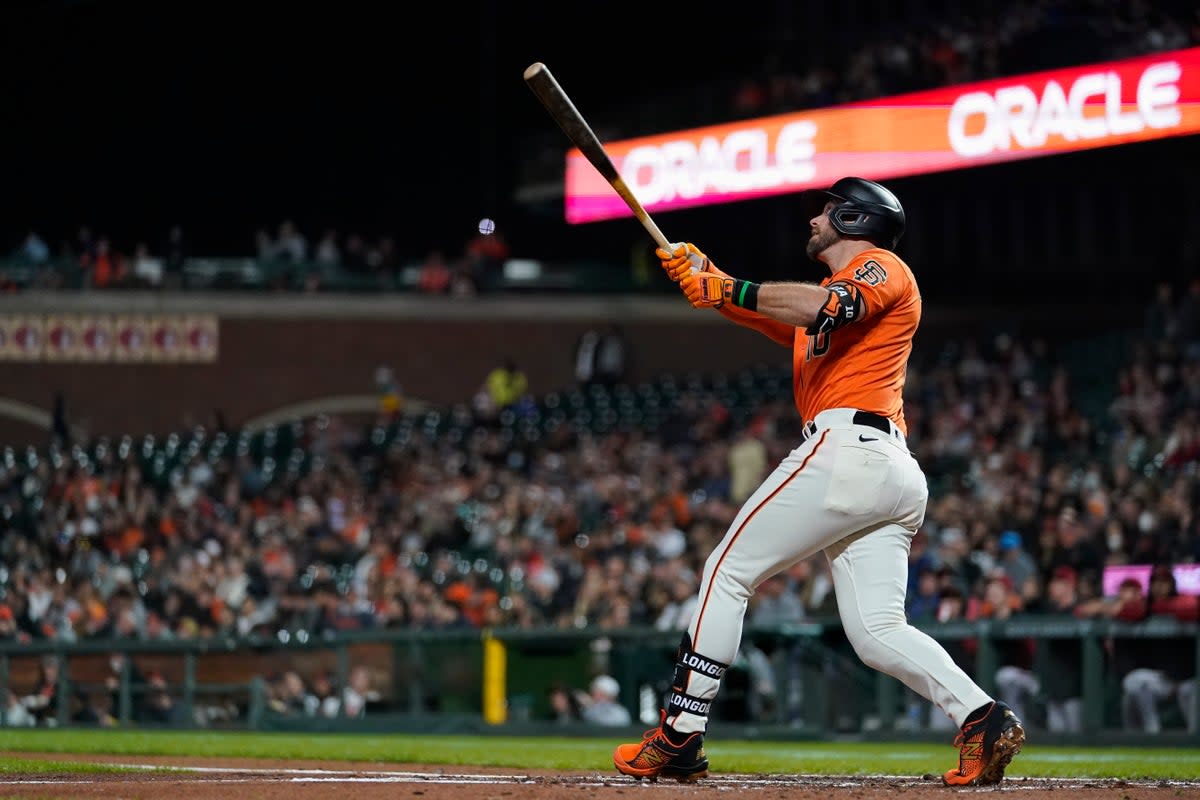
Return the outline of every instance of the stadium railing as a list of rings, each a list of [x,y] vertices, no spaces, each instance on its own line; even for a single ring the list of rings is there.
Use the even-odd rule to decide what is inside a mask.
[[[227,638],[172,641],[110,640],[0,642],[0,697],[32,693],[41,659],[54,656],[61,667],[49,725],[71,726],[84,694],[108,690],[114,719],[122,726],[151,727],[164,724],[141,716],[147,686],[137,676],[158,673],[177,707],[168,726],[273,730],[528,731],[549,727],[570,731],[551,719],[547,696],[552,687],[580,688],[601,671],[615,676],[638,728],[657,722],[657,712],[680,633],[640,627],[623,629],[375,630],[310,636],[299,630],[272,638]],[[784,626],[747,628],[744,646],[726,678],[712,717],[726,734],[805,739],[847,734],[886,738],[928,735],[944,739],[944,732],[905,727],[906,691],[899,682],[858,663],[836,621],[823,619]],[[1001,643],[1013,639],[1080,639],[1084,726],[1079,736],[1061,735],[1062,740],[1200,745],[1200,732],[1186,732],[1181,717],[1164,703],[1164,731],[1156,736],[1121,729],[1119,676],[1112,670],[1106,645],[1115,640],[1177,639],[1200,659],[1200,626],[1162,617],[1136,623],[1029,615],[1004,621],[955,622],[921,627],[942,642],[972,640],[976,649],[974,675],[985,689],[994,693]],[[344,705],[329,715],[283,710],[271,688],[284,672],[294,671],[307,681],[324,673],[340,694],[355,667],[367,667],[376,694],[362,719],[347,719]],[[755,652],[765,654],[778,687],[771,702],[755,704]],[[121,663],[110,660],[116,652],[128,656]],[[0,727],[8,722],[0,703]]]

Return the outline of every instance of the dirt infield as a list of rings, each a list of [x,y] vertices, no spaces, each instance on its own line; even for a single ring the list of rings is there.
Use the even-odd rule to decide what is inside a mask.
[[[524,771],[501,768],[467,768],[430,765],[193,758],[89,756],[26,753],[18,757],[41,760],[87,761],[131,767],[133,772],[94,774],[41,774],[7,775],[1,794],[5,797],[67,798],[124,798],[186,800],[215,799],[310,800],[315,798],[342,797],[352,790],[354,800],[393,800],[410,797],[432,800],[547,800],[600,797],[624,800],[629,796],[705,800],[730,797],[732,793],[792,800],[867,800],[928,793],[1020,792],[1023,799],[1036,800],[1065,792],[1081,800],[1159,800],[1200,797],[1200,782],[1021,778],[1006,780],[1001,786],[978,789],[948,789],[935,776],[843,777],[791,775],[747,775],[717,774],[693,786],[669,781],[642,784],[613,773],[584,772]]]

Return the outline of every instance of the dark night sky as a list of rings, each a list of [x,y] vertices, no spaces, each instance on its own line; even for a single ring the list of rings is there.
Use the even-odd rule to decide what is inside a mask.
[[[532,216],[511,203],[518,144],[527,133],[558,129],[522,81],[523,69],[534,61],[546,62],[583,110],[608,108],[627,95],[646,97],[719,69],[712,59],[676,59],[659,33],[670,23],[680,44],[687,30],[648,3],[614,2],[576,8],[587,23],[567,22],[562,3],[336,3],[303,9],[295,3],[55,1],[6,5],[0,15],[4,130],[0,166],[4,181],[0,246],[7,251],[31,225],[56,242],[86,222],[127,250],[142,236],[154,243],[178,220],[197,248],[229,254],[250,252],[254,228],[290,217],[314,240],[324,226],[398,235],[402,253],[422,256],[430,247],[459,248],[482,215],[495,217],[514,245],[565,229],[560,217]],[[721,57],[725,66],[753,55],[755,41],[748,37]],[[641,228],[627,219],[619,224],[626,245]]]

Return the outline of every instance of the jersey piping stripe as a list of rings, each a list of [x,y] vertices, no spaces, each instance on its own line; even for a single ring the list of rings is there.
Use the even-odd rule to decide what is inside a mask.
[[[798,468],[785,480],[748,515],[732,538],[722,554],[715,567],[697,617],[696,627],[692,639],[693,650],[698,650],[698,642],[702,621],[715,578],[720,570],[721,564],[728,553],[754,516],[795,478],[805,467],[811,458],[816,454],[829,432],[828,429],[823,432],[813,449],[805,458]]]

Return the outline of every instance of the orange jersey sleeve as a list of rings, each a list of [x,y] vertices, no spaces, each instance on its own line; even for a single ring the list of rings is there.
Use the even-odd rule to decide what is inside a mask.
[[[891,251],[875,248],[862,252],[841,270],[822,281],[824,287],[836,282],[852,286],[862,299],[861,313],[843,327],[819,333],[811,333],[796,327],[793,351],[793,381],[796,406],[803,420],[810,421],[823,409],[843,407],[854,408],[886,416],[907,434],[903,413],[903,391],[913,338],[921,317],[921,299],[915,279],[907,265]]]
[[[735,306],[730,303],[726,303],[717,309],[726,318],[742,326],[756,330],[776,342],[784,346],[790,346],[794,343],[797,329],[793,326],[773,319],[753,311]]]

